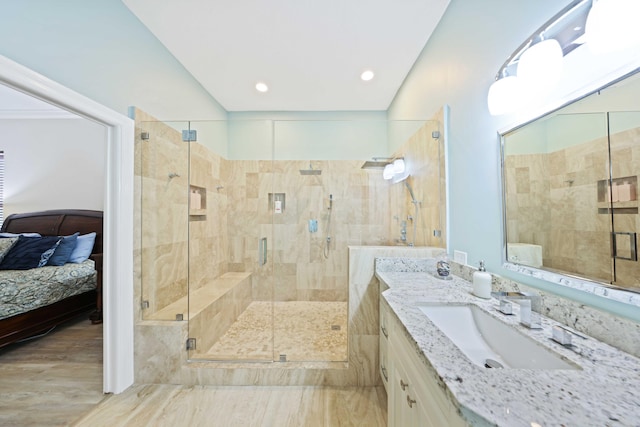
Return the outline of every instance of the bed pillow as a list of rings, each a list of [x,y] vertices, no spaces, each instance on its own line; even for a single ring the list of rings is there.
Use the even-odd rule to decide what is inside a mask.
[[[24,270],[44,266],[57,247],[61,239],[57,236],[47,237],[31,237],[19,236],[18,240],[5,256],[0,265],[0,270]]]
[[[76,245],[77,239],[80,233],[76,232],[73,235],[62,237],[60,242],[54,252],[48,260],[46,265],[53,266],[61,266],[66,264],[70,258],[73,251]]]
[[[2,260],[12,247],[17,241],[19,237],[14,237],[10,238],[0,238],[0,263]]]
[[[38,233],[17,233],[4,232],[0,233],[0,238],[5,238],[18,237],[22,235],[26,237],[40,237],[42,236]]]
[[[92,252],[96,236],[96,232],[92,232],[84,235],[79,235],[77,238],[75,247],[72,252],[68,261],[68,262],[73,263],[81,263],[88,259]]]

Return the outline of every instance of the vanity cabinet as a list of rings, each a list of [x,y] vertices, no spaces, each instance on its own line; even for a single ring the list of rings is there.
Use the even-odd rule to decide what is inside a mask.
[[[405,335],[403,326],[385,303],[381,301],[380,308],[381,330],[381,351],[382,353],[382,343],[386,340],[387,349],[385,365],[388,375],[388,381],[386,385],[388,396],[388,427],[411,427],[416,426],[439,427],[443,426],[454,427],[468,426],[457,412],[453,404],[439,387],[435,379],[421,360],[414,347]],[[383,317],[385,324],[387,336],[382,335]],[[381,366],[382,372],[383,361],[381,353]]]
[[[380,297],[379,318],[380,327],[379,336],[380,336],[379,343],[379,369],[383,384],[388,394],[389,394],[389,385],[388,387],[390,371],[388,362],[389,336],[388,320],[390,315],[388,307],[383,304],[382,297]]]

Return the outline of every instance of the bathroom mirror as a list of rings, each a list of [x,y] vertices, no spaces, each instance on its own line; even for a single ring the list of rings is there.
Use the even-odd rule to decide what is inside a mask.
[[[541,278],[553,277],[556,283],[567,284],[576,279],[585,279],[594,285],[595,293],[606,296],[616,289],[640,293],[640,269],[637,234],[640,230],[640,221],[638,201],[640,166],[640,73],[636,69],[633,73],[585,97],[502,135],[502,158],[506,262],[505,267]]]

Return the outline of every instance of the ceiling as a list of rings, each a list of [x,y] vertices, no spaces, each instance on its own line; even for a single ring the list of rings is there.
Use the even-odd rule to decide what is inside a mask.
[[[123,2],[210,94],[228,111],[383,111],[387,109],[446,9],[450,0],[269,0],[238,0],[232,1],[210,0],[123,0]],[[370,68],[376,76],[368,82],[360,80],[361,73]],[[256,82],[264,82],[270,88],[265,94],[255,90]]]

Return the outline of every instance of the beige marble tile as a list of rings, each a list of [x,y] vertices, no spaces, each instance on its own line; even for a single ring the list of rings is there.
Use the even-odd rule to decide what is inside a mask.
[[[192,426],[248,426],[327,427],[349,425],[386,426],[386,397],[383,390],[374,387],[354,388],[308,387],[232,387],[153,385],[137,385],[120,395],[112,396],[80,420],[75,426],[124,426],[131,427],[152,425],[161,426],[187,425]]]
[[[186,352],[184,346],[188,337],[187,321],[142,321],[135,326],[134,333],[135,337],[134,344],[134,363],[135,383],[180,383],[181,366],[186,362]]]

